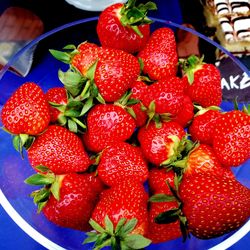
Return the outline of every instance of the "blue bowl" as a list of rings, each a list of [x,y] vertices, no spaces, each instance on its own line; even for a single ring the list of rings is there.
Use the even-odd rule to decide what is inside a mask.
[[[11,136],[2,130],[0,131],[0,200],[2,206],[14,221],[29,235],[35,240],[48,249],[91,249],[91,245],[81,245],[86,236],[83,232],[59,227],[49,222],[42,214],[37,214],[36,207],[29,195],[35,188],[24,184],[24,179],[35,173],[29,165],[26,154],[22,160],[18,152],[12,147]],[[0,104],[2,106],[16,89],[23,83],[27,81],[33,81],[40,85],[45,92],[51,87],[62,86],[58,78],[58,69],[66,70],[68,66],[54,59],[48,50],[53,49],[61,50],[66,44],[78,44],[83,41],[87,40],[92,42],[99,43],[95,29],[98,17],[94,17],[77,21],[64,25],[42,35],[27,45],[16,54],[0,72],[0,85],[1,89]],[[192,237],[183,243],[181,238],[161,244],[152,244],[147,249],[181,249],[185,250],[220,249],[224,249],[228,248],[238,241],[250,231],[250,220],[238,230],[215,239],[207,240],[202,240]],[[237,59],[218,44],[193,30],[168,21],[153,18],[154,22],[152,29],[164,26],[170,27],[174,30],[181,29],[198,36],[202,42],[207,44],[224,52],[227,56],[234,68],[241,74],[245,73],[249,74],[248,69]],[[36,47],[34,54],[32,67],[29,73],[24,77],[19,76],[9,71],[10,67],[12,67],[22,60],[28,54],[26,53]],[[233,170],[237,178],[241,183],[250,188],[250,160],[243,165]],[[233,104],[225,100],[222,104],[223,110],[229,110],[233,108]],[[205,62],[210,55],[205,55]]]

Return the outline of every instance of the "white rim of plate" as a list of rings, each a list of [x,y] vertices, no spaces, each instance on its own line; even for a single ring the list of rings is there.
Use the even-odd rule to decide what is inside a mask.
[[[101,11],[103,10],[110,5],[116,3],[122,3],[127,1],[125,0],[109,0],[105,2],[107,3],[100,3],[92,5],[91,6],[91,1],[87,0],[83,1],[79,0],[64,0],[68,3],[76,7],[77,8],[84,10],[91,11]]]
[[[22,218],[18,212],[16,211],[7,199],[3,193],[1,189],[0,190],[0,203],[6,212],[15,223],[28,235],[33,239],[43,246],[50,250],[64,250],[66,249],[58,245],[44,236],[36,230]]]

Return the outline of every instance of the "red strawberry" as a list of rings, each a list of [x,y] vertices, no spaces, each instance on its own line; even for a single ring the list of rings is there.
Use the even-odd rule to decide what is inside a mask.
[[[87,116],[87,132],[83,135],[83,139],[85,144],[88,149],[94,152],[99,152],[103,150],[107,146],[115,142],[121,141],[125,141],[130,138],[133,133],[136,126],[133,117],[129,114],[122,108],[116,105],[110,104],[98,104],[93,107],[89,112]]]
[[[180,143],[181,139],[185,137],[186,133],[182,126],[175,122],[163,122],[160,128],[157,128],[154,122],[150,122],[148,126],[145,126],[139,129],[138,138],[143,153],[146,159],[152,163],[158,166],[164,162],[168,161],[169,163],[178,157],[178,151],[182,149],[179,146],[183,145]]]
[[[50,51],[57,59],[69,64],[71,67],[65,72],[59,71],[59,78],[69,92],[73,97],[77,97],[81,100],[88,98],[96,98],[101,102],[112,102],[116,101],[122,97],[132,84],[138,77],[140,73],[140,65],[136,57],[122,50],[111,48],[107,48],[99,47],[91,43],[82,43],[71,52],[62,52],[54,50]]]
[[[217,122],[217,119],[221,116],[221,112],[218,110],[206,109],[202,109],[196,113],[192,122],[188,129],[189,132],[193,141],[198,141],[205,144],[212,145],[213,139],[213,133],[214,127]]]
[[[55,103],[60,104],[64,107],[67,103],[67,93],[65,88],[63,87],[53,87],[55,88],[50,88],[46,93],[45,95],[48,101],[51,102]],[[63,112],[60,111],[56,108],[50,105],[50,109],[49,107],[50,113],[50,121],[53,123],[57,122],[59,119],[60,121],[60,117],[63,116]]]
[[[109,48],[102,48],[102,49],[99,55],[99,59],[96,68],[94,76],[94,81],[97,87],[99,92],[103,98],[107,102],[112,102],[116,101],[122,97],[125,93],[131,86],[138,77],[140,73],[140,65],[136,57],[130,54],[123,51]]]
[[[237,110],[233,110],[225,113],[217,120],[215,125],[213,137],[213,148],[218,158],[223,165],[228,167],[233,166],[238,166],[242,164],[250,158],[250,116],[242,111]]]
[[[191,175],[184,176],[180,186],[180,194],[183,204],[183,212],[187,219],[189,231],[195,236],[202,239],[207,239],[217,237],[234,230],[240,227],[246,222],[250,215],[250,190],[245,187],[236,180],[237,179],[207,174],[195,173]]]
[[[169,77],[165,77],[165,79],[160,80],[152,84],[146,89],[145,94],[142,98],[142,101],[145,106],[149,109],[148,112],[153,112],[160,114],[168,114],[174,116],[179,113],[182,108],[183,108],[184,100],[184,95],[182,82],[180,78],[173,76]],[[152,101],[154,104],[152,109],[151,105],[152,106]]]
[[[194,107],[193,103],[190,98],[189,96],[185,95],[183,101],[183,106],[181,110],[177,113],[175,117],[172,118],[172,121],[174,121],[178,123],[183,127],[185,128],[186,127],[190,124],[194,116]]]
[[[148,182],[150,189],[151,192],[155,194],[156,193],[162,193],[170,195],[172,194],[169,189],[167,182],[172,186],[174,186],[174,179],[175,175],[173,171],[171,170],[167,171],[166,169],[162,168],[161,169],[157,168],[152,168],[149,172]]]
[[[37,135],[45,130],[50,122],[49,107],[48,103],[42,90],[36,83],[30,82],[26,82],[19,87],[12,95],[8,100],[3,107],[1,114],[2,123],[7,130],[12,133],[18,135],[20,134]]]
[[[203,58],[199,58],[195,56],[190,56],[187,60],[183,62],[184,79],[187,76],[189,84],[186,91],[187,95],[192,99],[192,101],[204,107],[214,106],[218,106],[221,104],[222,100],[221,79],[220,72],[217,67],[212,64],[206,63],[203,62]]]
[[[153,32],[144,49],[138,53],[138,58],[142,59],[143,65],[143,70],[144,74],[148,74],[149,78],[153,80],[159,80],[169,76],[175,76],[177,72],[178,61],[178,57],[176,47],[176,43],[174,33],[170,28],[163,27],[165,28],[159,28]]]
[[[225,176],[233,178],[234,176],[231,170],[223,167],[220,162],[211,146],[204,144],[199,144],[193,148],[186,157],[178,162],[177,162],[172,165],[176,165],[180,167],[184,170],[184,175],[190,175],[196,173],[200,173],[204,174],[209,173],[210,175],[213,174],[217,176]]]
[[[148,196],[142,184],[131,179],[127,179],[120,182],[116,185],[105,191],[101,194],[100,199],[93,212],[90,222],[91,225],[96,231],[97,236],[102,236],[104,232],[107,236],[102,238],[101,242],[96,241],[96,247],[104,243],[106,247],[111,245],[110,239],[114,234],[112,246],[116,246],[118,250],[122,244],[135,250],[134,244],[140,244],[138,248],[139,249],[143,248],[150,244],[151,241],[143,237],[146,233],[148,229],[147,202]],[[95,235],[88,232],[89,236],[90,237]],[[89,242],[87,237],[85,243]],[[132,241],[130,244],[130,238]]]
[[[63,174],[71,172],[77,172],[84,171],[90,166],[91,162],[83,146],[80,138],[75,134],[71,132],[67,129],[63,127],[55,125],[51,125],[44,133],[37,137],[32,145],[28,151],[28,158],[32,167],[37,167],[35,166],[41,165],[45,166],[49,169],[56,174]]]
[[[67,64],[70,64],[80,71],[82,75],[86,76],[89,69],[95,62],[98,58],[100,47],[98,46],[94,43],[86,42],[87,41],[80,43],[77,47],[73,45],[68,45],[64,47],[64,51],[60,51],[52,49],[49,50],[52,55],[57,59]]]
[[[31,194],[38,206],[38,211],[42,211],[48,220],[60,226],[85,231],[90,229],[90,225],[88,223],[95,206],[98,200],[98,195],[104,189],[103,185],[99,179],[91,174],[80,174],[72,173],[64,175],[58,175],[56,176],[51,173],[47,174],[48,175],[37,174],[26,179],[26,183],[34,185],[42,185],[43,181],[47,185],[40,190],[35,191]]]
[[[131,89],[132,94],[131,94],[130,98],[133,99],[139,100],[140,102],[132,105],[130,106],[133,110],[135,114],[135,119],[136,125],[137,127],[141,127],[146,124],[146,123],[148,116],[145,110],[141,109],[143,108],[143,104],[141,102],[144,96],[147,88],[148,86],[142,81],[137,80],[132,84]]]
[[[149,24],[153,21],[146,17],[148,10],[155,10],[156,8],[155,4],[151,2],[146,4],[141,4],[137,7],[135,4],[136,0],[129,0],[127,4],[118,3],[110,6],[103,10],[99,18],[97,25],[97,34],[102,46],[107,47],[119,49],[132,53],[138,52],[140,50],[144,47],[149,37],[150,33],[150,28]]]
[[[124,142],[117,142],[112,144],[103,150],[100,157],[100,161],[97,168],[98,174],[104,183],[110,186],[112,186],[118,183],[123,179],[128,177],[140,182],[145,182],[148,176],[148,171],[147,164],[145,161],[139,148]]]
[[[157,216],[158,216],[162,213],[169,211],[178,209],[178,203],[175,201],[169,201],[167,202],[153,202],[150,204],[149,213],[149,229],[147,235],[146,233],[146,237],[153,241],[151,242],[154,243],[160,243],[176,239],[182,236],[182,233],[180,227],[180,222],[179,222],[177,217],[172,221],[168,223],[157,223]]]
[[[87,76],[87,73],[89,69],[96,61],[99,57],[99,52],[101,49],[96,44],[87,42],[85,42],[80,44],[79,44],[77,48],[78,53],[72,55],[72,57],[70,61],[71,65],[72,65],[76,68],[81,72],[83,76]]]

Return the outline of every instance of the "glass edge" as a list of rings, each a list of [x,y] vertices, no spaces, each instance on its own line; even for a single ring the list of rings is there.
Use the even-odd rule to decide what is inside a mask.
[[[40,233],[36,230],[21,217],[21,216],[10,203],[6,197],[5,196],[1,189],[0,190],[0,204],[13,221],[28,235],[34,240],[43,246],[50,250],[67,250],[47,238]]]
[[[65,250],[65,249],[51,241],[37,231],[24,220],[19,214],[12,206],[7,199],[0,188],[0,203],[9,216],[13,219],[14,222],[32,238],[42,245],[52,250]],[[96,16],[94,17],[82,19],[65,24],[49,31],[45,33],[33,40],[17,52],[0,71],[0,81],[4,75],[15,60],[18,57],[26,50],[30,48],[37,43],[43,39],[55,33],[67,28],[84,23],[91,21],[96,21],[100,17]],[[211,39],[193,29],[184,26],[167,20],[150,17],[153,21],[157,21],[164,24],[185,30],[205,40],[211,44],[217,47],[230,57],[240,68],[250,76],[250,72],[246,66],[242,63],[231,53],[224,48],[219,44]],[[248,220],[243,226],[232,235],[228,238],[215,246],[208,250],[218,250],[225,246],[230,247],[246,235],[250,230],[250,220]]]

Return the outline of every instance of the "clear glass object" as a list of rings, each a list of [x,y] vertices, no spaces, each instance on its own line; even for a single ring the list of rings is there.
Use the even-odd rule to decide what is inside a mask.
[[[23,160],[12,146],[11,136],[2,130],[0,131],[0,200],[2,206],[14,221],[29,235],[35,240],[48,249],[91,249],[89,245],[82,245],[85,235],[83,232],[58,227],[50,222],[42,214],[37,214],[36,208],[29,194],[37,188],[24,184],[24,179],[34,173],[27,160],[25,153]],[[56,49],[61,50],[66,44],[73,44],[77,45],[86,40],[92,42],[98,43],[97,35],[95,29],[97,21],[97,17],[77,21],[64,25],[42,35],[27,45],[14,56],[0,72],[0,84],[1,90],[0,103],[1,107],[15,90],[22,84],[27,81],[33,81],[40,85],[45,92],[51,87],[62,86],[58,78],[58,69],[66,70],[68,66],[54,59],[48,49]],[[250,220],[238,230],[215,239],[207,240],[200,240],[192,237],[183,243],[181,238],[161,244],[149,246],[147,249],[177,249],[181,250],[220,249],[226,249],[238,241],[250,231]],[[174,30],[179,29],[183,29],[198,36],[202,42],[221,50],[226,54],[233,65],[239,72],[249,74],[249,70],[234,57],[215,42],[191,29],[179,25],[172,22],[154,18],[154,24],[152,24],[152,30],[159,27],[166,26]],[[33,65],[29,74],[25,77],[21,77],[7,70],[21,59],[22,61],[22,57],[32,46],[37,46],[33,59]],[[241,183],[250,188],[250,161],[247,161],[245,164],[233,170],[237,178]],[[233,108],[232,102],[223,102],[222,107],[228,110]],[[205,51],[205,62],[207,56]]]
[[[104,9],[112,4],[116,3],[125,2],[125,0],[64,0],[77,8],[84,10],[93,11],[100,11],[104,10]]]

